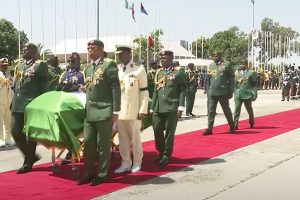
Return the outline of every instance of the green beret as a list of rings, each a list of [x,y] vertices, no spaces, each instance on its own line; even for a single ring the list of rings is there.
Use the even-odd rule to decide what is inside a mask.
[[[104,49],[104,43],[102,41],[98,40],[92,40],[88,42],[88,47],[90,45],[94,45],[99,47],[103,47]]]
[[[115,54],[117,54],[121,53],[125,51],[131,52],[132,48],[132,47],[125,45],[118,45],[116,46],[116,50]]]

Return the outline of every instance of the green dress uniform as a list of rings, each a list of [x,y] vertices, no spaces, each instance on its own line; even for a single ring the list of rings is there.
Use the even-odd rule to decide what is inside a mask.
[[[11,112],[12,110],[11,127],[11,131],[17,146],[21,151],[25,157],[24,165],[31,165],[37,160],[35,155],[36,147],[37,143],[27,138],[23,131],[24,125],[24,111],[26,106],[34,99],[38,96],[44,93],[48,90],[49,83],[48,82],[48,69],[47,64],[41,61],[32,62],[28,63],[24,63],[16,67],[15,72],[14,88],[15,94],[12,103]]]
[[[155,80],[154,82],[155,75],[157,70],[153,69],[152,69],[147,72],[148,86],[149,97],[152,99],[155,86]]]
[[[91,65],[84,70],[86,81],[86,92],[87,96],[86,107],[86,117],[84,127],[84,163],[88,177],[106,178],[109,164],[112,130],[113,123],[112,118],[113,112],[117,112],[120,111],[121,100],[120,85],[118,75],[118,69],[116,64],[113,60],[105,58],[104,60],[100,60],[98,64]],[[98,157],[100,160],[98,169],[95,170],[94,163]]]
[[[177,125],[178,118],[177,114],[178,110],[183,110],[185,101],[186,80],[186,76],[184,70],[179,67],[170,67],[169,69],[163,68],[158,69],[155,78],[155,86],[151,108],[153,112],[153,117],[152,121],[155,139],[156,148],[159,153],[159,160],[165,160],[167,164],[172,154],[174,141],[174,137]],[[165,129],[165,135],[163,134]]]
[[[231,110],[229,106],[229,100],[232,96],[234,89],[234,75],[233,66],[228,62],[220,62],[216,63],[209,65],[208,69],[209,83],[208,96],[209,100],[208,123],[208,128],[204,134],[211,134],[213,127],[216,113],[216,109],[218,102],[219,102],[230,127],[230,131],[233,132],[234,130],[234,126],[232,114]]]
[[[187,80],[186,98],[186,113],[187,115],[192,114],[192,112],[194,104],[195,99],[195,95],[197,91],[198,81],[198,73],[195,71],[189,70],[186,72]]]
[[[235,84],[234,99],[235,103],[234,120],[234,125],[236,130],[238,127],[238,123],[240,115],[241,109],[242,104],[244,103],[246,109],[249,115],[249,121],[250,127],[254,127],[254,117],[252,105],[252,101],[256,99],[257,97],[257,88],[258,84],[257,79],[257,74],[253,70],[248,69],[244,70],[237,70],[235,74]]]

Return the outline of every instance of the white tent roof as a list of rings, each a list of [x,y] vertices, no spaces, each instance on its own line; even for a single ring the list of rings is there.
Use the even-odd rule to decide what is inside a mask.
[[[270,59],[267,63],[268,64],[278,65],[285,64],[295,64],[296,66],[300,66],[300,56],[294,53],[289,55],[291,56],[288,58],[278,57]]]
[[[87,53],[87,42],[96,38],[83,39],[81,38],[82,39],[77,39],[77,50],[76,47],[76,39],[70,39],[66,40],[66,45],[64,41],[58,43],[55,50],[55,47],[50,48],[53,53],[60,54],[65,54],[65,45],[66,47],[66,54],[70,54],[73,52],[83,53]],[[107,52],[114,52],[117,44],[120,45],[120,44],[125,45],[131,46],[133,45],[132,40],[133,42],[133,37],[117,36],[110,36],[108,37],[102,37],[98,38],[104,43],[104,50]]]
[[[178,61],[181,67],[182,66],[186,66],[190,63],[192,63],[196,66],[207,66],[213,63],[213,60],[203,59],[176,59],[176,61]]]
[[[170,42],[171,41],[165,42],[167,41],[162,41],[163,49],[165,50],[169,50],[173,51],[174,55],[174,56],[187,57],[191,58],[195,58],[195,55],[194,55],[189,51],[180,45],[180,41],[176,41]]]

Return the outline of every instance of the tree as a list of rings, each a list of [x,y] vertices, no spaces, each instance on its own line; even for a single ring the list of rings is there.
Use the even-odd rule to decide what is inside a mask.
[[[248,56],[248,43],[247,36],[244,32],[240,31],[238,27],[232,27],[227,30],[215,33],[212,38],[208,41],[208,50],[210,54],[216,51],[221,52],[222,54],[223,59],[236,63],[247,60]]]
[[[138,61],[142,60],[147,61],[147,50],[148,36],[143,36],[141,35],[140,37],[136,37],[133,41],[136,47],[133,52],[134,52],[134,61]],[[161,29],[157,29],[153,31],[152,31],[150,35],[152,39],[154,42],[154,46],[149,46],[149,59],[152,60],[155,58],[153,57],[157,58],[157,56],[161,50],[162,46],[163,47],[160,41],[160,36],[164,35],[163,34],[163,32]]]
[[[13,26],[12,22],[9,21],[5,19],[0,19],[0,57],[6,57],[11,61],[17,59],[19,54],[19,34],[17,29]],[[24,46],[28,41],[28,39],[26,35],[22,30],[20,33],[21,48],[22,50]]]
[[[53,54],[50,49],[45,49],[43,52],[43,48],[44,48],[42,44],[40,42],[38,45],[37,43],[38,53],[38,58],[36,59],[45,60],[43,59],[47,60],[49,57],[49,56]]]
[[[202,38],[203,40],[203,59],[209,59],[210,57],[208,49],[209,49],[209,38],[199,37],[201,38],[199,38],[195,41],[192,42],[192,52],[196,52],[196,43],[197,45],[197,53],[195,53],[195,57],[197,54],[197,58],[202,58]]]

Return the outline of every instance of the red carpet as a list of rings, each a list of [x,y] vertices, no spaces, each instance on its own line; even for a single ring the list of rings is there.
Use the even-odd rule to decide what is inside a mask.
[[[213,135],[205,137],[201,135],[203,130],[196,131],[176,136],[173,157],[171,164],[164,168],[157,165],[154,161],[156,155],[154,142],[150,141],[143,144],[144,150],[143,171],[135,174],[129,174],[116,175],[111,172],[120,164],[120,157],[112,158],[111,171],[107,183],[94,187],[87,185],[77,186],[72,179],[70,166],[59,167],[60,172],[56,174],[52,174],[50,168],[50,164],[43,164],[34,167],[34,171],[30,173],[22,175],[16,175],[15,171],[0,173],[0,199],[89,199],[104,195],[142,182],[162,175],[171,172],[173,172],[191,165],[255,143],[295,129],[299,127],[300,115],[300,109],[293,110],[255,118],[255,128],[248,129],[248,121],[245,120],[240,122],[239,129],[236,134],[227,134],[228,125],[215,126]],[[293,116],[291,119],[287,116]]]

